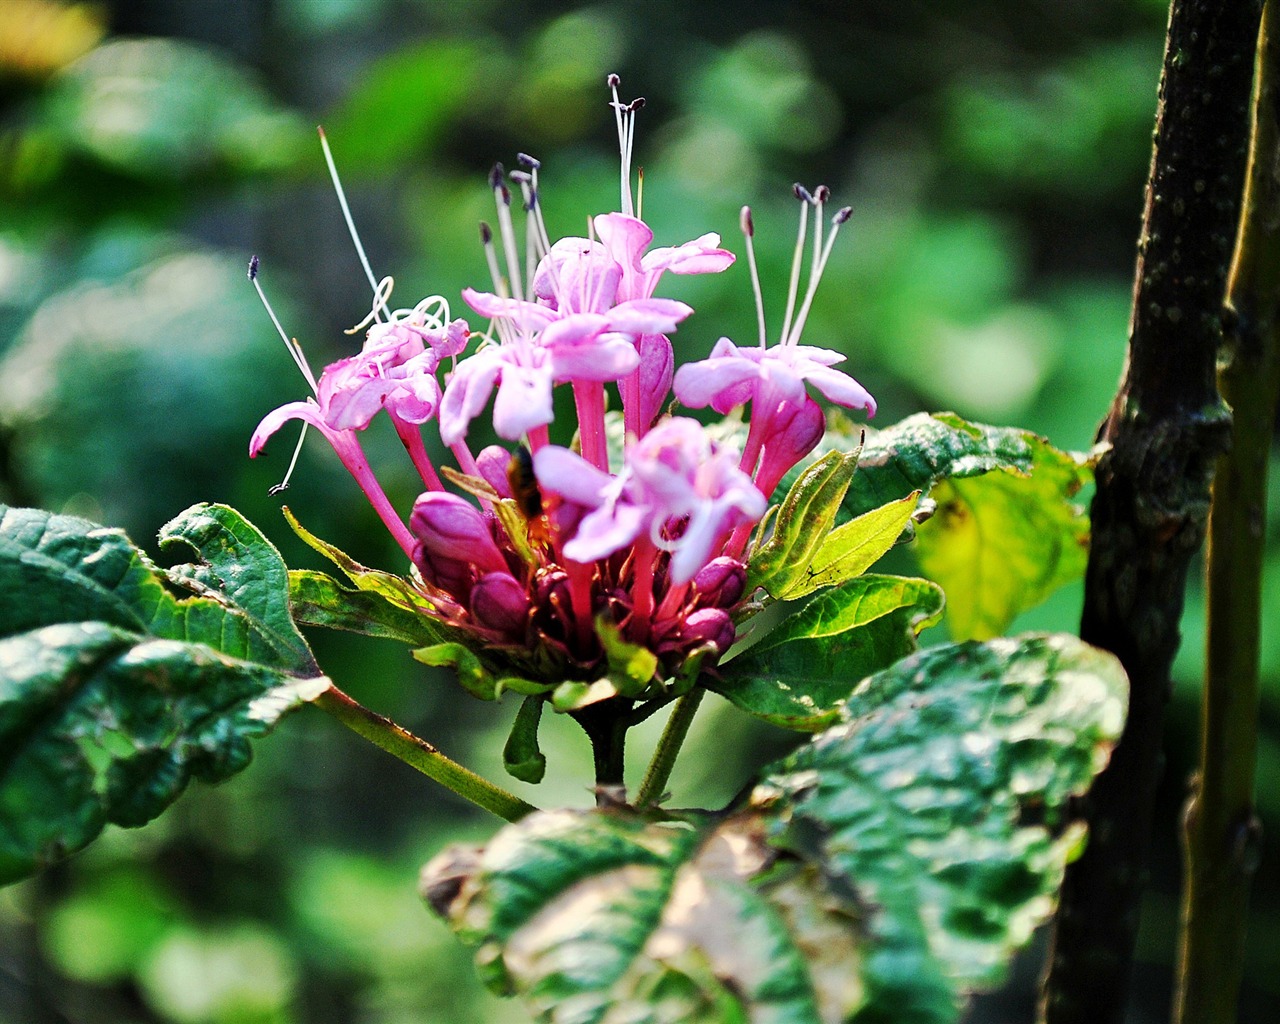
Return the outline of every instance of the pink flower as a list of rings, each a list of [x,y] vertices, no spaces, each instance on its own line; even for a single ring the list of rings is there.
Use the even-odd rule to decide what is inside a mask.
[[[667,271],[678,274],[720,273],[735,262],[734,254],[720,247],[720,236],[715,233],[708,233],[681,245],[647,250],[653,239],[652,230],[640,219],[621,213],[610,213],[593,218],[596,231],[613,260],[622,269],[618,291],[620,299],[643,299],[652,296],[660,277]]]
[[[767,504],[748,476],[738,469],[733,452],[715,445],[697,421],[674,417],[659,424],[628,450],[624,469],[615,477],[601,472],[567,449],[547,446],[533,456],[539,484],[570,502],[594,509],[582,518],[573,537],[563,547],[566,557],[582,563],[601,559],[642,538],[658,549],[671,552],[671,581],[678,585],[689,582],[718,552],[717,545],[739,525],[760,520]]]

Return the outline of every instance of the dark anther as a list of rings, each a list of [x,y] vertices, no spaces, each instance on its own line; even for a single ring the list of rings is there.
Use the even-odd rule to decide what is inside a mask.
[[[522,152],[517,154],[517,160],[524,166],[533,170],[540,169],[540,161],[528,154]]]
[[[645,97],[636,97],[628,106],[628,112],[634,113],[645,106],[646,102]]]
[[[814,191],[814,198],[816,202],[825,204],[830,199],[831,191],[827,185],[821,185]]]
[[[611,88],[616,88],[620,83],[620,77],[615,73],[610,73],[607,77],[607,85]]]
[[[852,207],[848,206],[842,208],[832,217],[832,224],[843,224],[850,218],[852,211]]]
[[[255,280],[259,269],[259,258],[256,254],[251,257],[248,267],[248,276],[251,281]]]
[[[501,187],[505,174],[505,169],[501,163],[496,163],[490,173],[489,179],[491,187],[496,190]]]
[[[741,229],[746,236],[754,237],[754,225],[751,210],[749,206],[743,206],[740,213],[740,221]]]
[[[490,244],[492,239],[492,232],[490,226],[482,220],[479,225],[480,233],[482,244],[486,246]]]
[[[793,192],[796,198],[802,202],[813,203],[813,196],[801,183],[797,182],[793,184]]]

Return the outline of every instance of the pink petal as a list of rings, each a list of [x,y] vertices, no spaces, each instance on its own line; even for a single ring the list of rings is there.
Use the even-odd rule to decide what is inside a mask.
[[[596,507],[603,501],[606,490],[617,482],[615,478],[593,466],[576,453],[560,446],[546,445],[533,455],[535,475],[541,486],[559,495],[567,501],[587,507]]]
[[[580,345],[594,339],[610,328],[610,320],[603,315],[592,313],[573,313],[553,322],[540,333],[538,342],[545,348]]]
[[[646,254],[643,258],[641,265],[644,272],[649,273],[660,270],[666,270],[678,274],[716,273],[725,270],[735,262],[736,258],[733,253],[720,247],[720,236],[715,233],[708,233],[693,240],[676,247],[659,247]]]
[[[630,543],[643,531],[649,511],[639,506],[620,503],[612,507],[600,507],[582,519],[574,537],[562,547],[565,556],[577,562],[590,562],[609,555]]]
[[[550,367],[515,366],[509,363],[504,366],[494,405],[493,420],[494,430],[499,436],[509,440],[519,439],[531,429],[551,423],[553,419],[552,382]]]
[[[481,293],[467,287],[462,292],[463,299],[477,312],[487,317],[508,319],[524,330],[533,331],[542,330],[556,318],[555,312],[533,302],[504,297],[489,293]]]
[[[615,260],[626,270],[640,271],[641,267],[641,256],[653,240],[652,230],[642,220],[620,213],[611,213],[598,216],[594,219],[596,232]]]
[[[675,330],[676,326],[693,312],[692,307],[674,299],[635,299],[620,303],[608,312],[611,330],[633,334],[666,334]]]
[[[288,403],[269,412],[260,422],[251,437],[249,448],[250,457],[256,457],[261,451],[269,438],[287,422],[297,419],[317,428],[328,438],[334,433],[321,414],[321,410],[313,399],[303,401]]]
[[[561,348],[552,353],[553,371],[556,381],[579,380],[602,381],[616,381],[634,371],[640,363],[640,357],[627,335],[607,334],[600,337],[588,345]]]
[[[866,389],[852,377],[840,371],[826,368],[819,368],[810,371],[806,376],[808,381],[812,385],[831,402],[847,408],[864,408],[870,417],[874,417],[876,409],[876,401]]]
[[[452,446],[465,437],[470,423],[483,410],[502,371],[502,364],[499,348],[488,348],[480,351],[460,363],[450,378],[440,403],[439,414],[440,436],[446,446]]]

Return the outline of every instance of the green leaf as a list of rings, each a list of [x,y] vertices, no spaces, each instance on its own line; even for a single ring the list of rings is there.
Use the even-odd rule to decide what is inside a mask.
[[[189,543],[202,556],[202,564],[182,567],[171,578],[201,594],[179,600],[165,587],[166,574],[152,565],[121,533],[72,517],[0,506],[0,855],[0,882],[23,876],[85,846],[109,823],[136,827],[156,817],[194,777],[216,782],[242,769],[250,758],[249,740],[265,733],[284,712],[318,695],[330,684],[318,672],[305,643],[282,615],[287,601],[284,567],[272,546],[231,509],[198,505],[170,524],[166,536]]]
[[[773,833],[774,844],[804,857],[812,857],[855,889],[859,905],[868,908],[869,954],[865,962],[869,1001],[883,1009],[883,1019],[929,1022],[955,1019],[954,994],[994,986],[1003,979],[1008,958],[1049,914],[1066,863],[1079,849],[1081,828],[1067,824],[1067,803],[1102,767],[1123,725],[1128,681],[1115,658],[1067,635],[1033,636],[932,647],[863,682],[850,698],[841,723],[784,761],[756,792],[755,801],[776,800],[780,820]]]
[[[541,752],[538,742],[538,730],[545,701],[541,696],[527,696],[522,703],[503,751],[504,766],[509,774],[522,781],[534,784],[541,782],[546,770],[546,756]]]
[[[327,574],[312,570],[289,570],[290,605],[295,620],[305,626],[315,626],[358,633],[364,635],[395,640],[417,646],[426,646],[439,641],[447,634],[445,627],[436,619],[411,611],[389,601],[380,592],[346,588]]]
[[[255,527],[231,507],[217,504],[196,504],[162,527],[159,534],[160,550],[171,553],[176,549],[189,548],[201,557],[200,563],[179,565],[168,570],[168,578],[179,585],[194,584],[198,593],[206,593],[242,612],[252,609],[257,625],[285,663],[315,674],[316,667],[309,648],[290,615],[288,570],[278,552]]]
[[[305,529],[286,505],[282,510],[289,525],[303,542],[335,564],[359,590],[376,593],[390,603],[404,609],[419,613],[425,617],[435,616],[435,607],[428,595],[408,580],[391,573],[366,567],[335,546],[318,538]]]
[[[1039,442],[1032,445],[1033,464],[1027,477],[1000,470],[977,477],[940,482],[934,489],[937,513],[918,528],[915,551],[922,572],[939,583],[947,594],[946,628],[955,639],[986,639],[1003,633],[1018,614],[1044,601],[1056,588],[1083,575],[1088,556],[1089,522],[1085,510],[1069,500],[1091,477],[1091,470],[1074,457]]]
[[[480,974],[496,991],[522,997],[539,1020],[552,1022],[833,1021],[953,1024],[965,993],[998,984],[1010,955],[1051,911],[1065,862],[1079,846],[1080,830],[1065,823],[1066,804],[1101,767],[1122,725],[1126,683],[1116,660],[1069,637],[1035,637],[930,649],[864,681],[835,726],[768,771],[745,807],[726,817],[694,814],[659,821],[622,808],[536,813],[505,829],[482,851],[448,850],[423,871],[423,895],[475,952]]]
[[[920,492],[915,490],[905,498],[866,513],[839,526],[827,536],[813,558],[805,577],[779,596],[783,599],[796,599],[819,589],[843,583],[865,572],[899,540],[915,512]]]
[[[830,452],[802,473],[783,501],[774,522],[772,536],[752,554],[748,564],[748,590],[762,587],[776,599],[801,584],[816,554],[827,539],[838,509],[858,463],[858,452],[848,453]]]
[[[858,681],[915,650],[917,633],[937,620],[943,606],[943,592],[929,580],[863,574],[838,587],[821,592],[757,643],[720,667],[718,676],[709,677],[706,685],[749,713],[784,728],[813,732],[828,726]]]
[[[1001,468],[1025,474],[1032,470],[1034,446],[1047,444],[1040,437],[1020,428],[998,427],[969,423],[952,413],[916,414],[884,430],[867,431],[857,472],[845,496],[843,513],[853,518],[917,490],[927,494],[940,480],[979,475]],[[823,446],[847,444],[850,437],[835,429]]]

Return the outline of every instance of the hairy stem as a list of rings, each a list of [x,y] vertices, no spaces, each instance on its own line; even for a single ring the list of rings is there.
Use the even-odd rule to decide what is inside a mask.
[[[510,822],[515,822],[537,809],[518,797],[489,782],[446,756],[431,744],[409,732],[388,718],[367,709],[335,686],[330,685],[313,703],[359,735],[462,797]]]
[[[1118,655],[1131,680],[1129,715],[1121,742],[1080,808],[1089,824],[1088,848],[1066,873],[1040,1011],[1046,1024],[1120,1024],[1125,1014],[1156,787],[1160,776],[1164,716],[1189,564],[1203,540],[1213,466],[1228,440],[1229,421],[1215,390],[1215,362],[1221,339],[1221,311],[1244,177],[1252,69],[1260,12],[1257,0],[1173,0],[1160,87],[1154,148],[1138,255],[1126,374],[1100,434],[1111,446],[1098,467],[1081,637]]]
[[[661,799],[678,755],[705,692],[702,687],[696,687],[678,699],[668,720],[642,783],[635,802],[637,807],[645,807]]]
[[[1236,253],[1228,281],[1227,345],[1219,372],[1219,388],[1233,411],[1232,449],[1216,465],[1209,523],[1207,665],[1203,705],[1200,773],[1185,812],[1185,867],[1175,1020],[1183,1024],[1230,1024],[1234,1022],[1244,956],[1248,891],[1258,856],[1260,833],[1253,802],[1258,723],[1261,604],[1268,460],[1280,386],[1280,215],[1280,16],[1271,2],[1264,7],[1255,75],[1252,145]]]
[[[624,759],[626,732],[630,726],[630,713],[634,702],[618,697],[586,706],[572,714],[591,741],[597,787],[602,790],[607,787],[615,787],[624,785]],[[602,792],[599,799],[606,802],[613,799]]]

